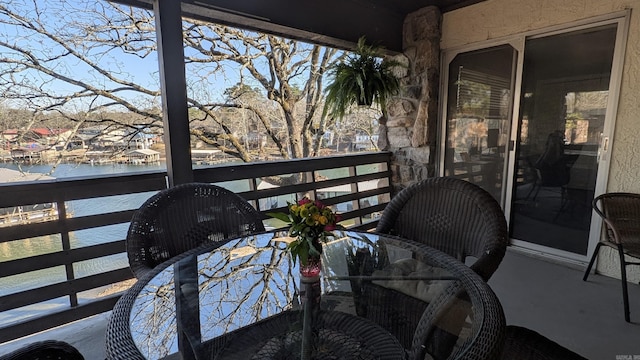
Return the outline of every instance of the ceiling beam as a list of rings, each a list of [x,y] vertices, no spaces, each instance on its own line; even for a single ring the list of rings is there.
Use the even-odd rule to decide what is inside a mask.
[[[354,49],[359,38],[365,36],[368,43],[381,46],[390,52],[403,52],[403,25],[405,17],[410,13],[428,6],[436,6],[443,12],[475,4],[485,0],[302,0],[163,0],[167,1],[181,1],[182,16],[199,20],[277,35],[288,38],[344,49]],[[153,0],[111,0],[111,1],[144,8],[152,9]]]
[[[392,52],[402,52],[402,34],[404,15],[374,3],[358,0],[327,0],[323,1],[277,0],[182,0],[182,16],[277,35],[289,38],[345,49],[353,49],[361,36],[365,36],[370,43],[379,45]],[[152,0],[115,0],[114,2],[145,8],[152,9]]]
[[[402,52],[402,34],[404,15],[371,3],[355,0],[326,0],[322,1],[278,0],[185,0],[183,4],[183,12],[195,14],[201,14],[215,22],[262,31],[301,40],[311,40],[323,45],[352,48],[361,36],[365,36],[369,42],[383,46],[390,51]]]

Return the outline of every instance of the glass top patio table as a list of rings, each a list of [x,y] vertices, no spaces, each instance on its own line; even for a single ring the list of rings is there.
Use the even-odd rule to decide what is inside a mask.
[[[147,274],[122,296],[114,308],[107,330],[106,341],[108,359],[358,359],[423,359],[426,355],[436,359],[491,358],[501,351],[504,331],[504,313],[495,295],[482,279],[462,263],[439,251],[415,242],[387,235],[354,231],[335,231],[336,237],[323,245],[322,270],[319,278],[303,278],[285,248],[289,239],[277,230],[243,237],[195,249],[168,261]]]

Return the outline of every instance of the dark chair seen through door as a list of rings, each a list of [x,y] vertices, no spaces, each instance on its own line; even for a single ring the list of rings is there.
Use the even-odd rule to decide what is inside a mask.
[[[565,187],[570,181],[570,173],[564,152],[564,134],[559,131],[554,131],[548,135],[544,152],[540,156],[531,166],[535,171],[536,178],[533,186],[527,198],[532,195],[534,200],[542,187],[558,188],[561,194],[563,202],[566,190]]]

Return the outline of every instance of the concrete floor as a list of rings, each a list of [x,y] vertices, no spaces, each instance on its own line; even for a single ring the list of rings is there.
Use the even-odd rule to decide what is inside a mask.
[[[60,340],[65,341],[77,348],[87,360],[100,360],[105,359],[104,341],[105,337],[106,325],[111,312],[107,312],[46,331],[8,342],[0,344],[0,356],[13,351],[21,347],[34,342],[46,340]]]
[[[626,323],[623,316],[620,280],[593,274],[586,283],[582,281],[583,270],[538,259],[510,249],[498,270],[489,283],[499,297],[504,308],[507,324],[524,326],[536,331],[591,360],[608,360],[640,358],[640,286],[629,283],[632,323]],[[57,339],[66,341],[78,348],[87,360],[104,359],[104,335],[109,312],[74,323],[0,345],[0,355],[10,352],[31,342],[48,339]]]
[[[524,326],[536,331],[591,360],[640,359],[640,288],[638,284],[629,283],[629,297],[632,323],[625,323],[624,318],[622,294],[620,280],[600,275],[590,275],[587,282],[582,281],[584,269],[570,267],[535,258],[510,250],[489,283],[501,301],[508,324]],[[617,355],[631,355],[628,357],[617,357]]]

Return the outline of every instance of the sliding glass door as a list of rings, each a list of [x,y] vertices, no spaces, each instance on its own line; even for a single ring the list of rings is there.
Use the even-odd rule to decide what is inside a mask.
[[[599,237],[599,223],[592,219],[591,202],[596,194],[605,190],[608,165],[608,151],[614,123],[620,77],[621,55],[624,19],[620,18],[549,33],[510,38],[510,43],[467,51],[444,51],[444,84],[439,175],[457,177],[479,185],[493,195],[504,208],[513,244],[538,251],[583,261]]]
[[[516,52],[509,44],[461,54],[453,58],[449,65],[446,117],[446,140],[444,150],[444,175],[463,179],[478,185],[493,195],[498,201],[502,201],[503,191],[505,183],[505,165],[511,122],[514,68],[516,60]]]
[[[512,200],[511,231],[512,238],[586,256],[591,220],[591,202],[594,197],[598,167],[598,151],[603,132],[607,107],[616,35],[616,23],[606,26],[591,28],[527,40],[525,48],[522,91],[518,124],[516,178]]]

